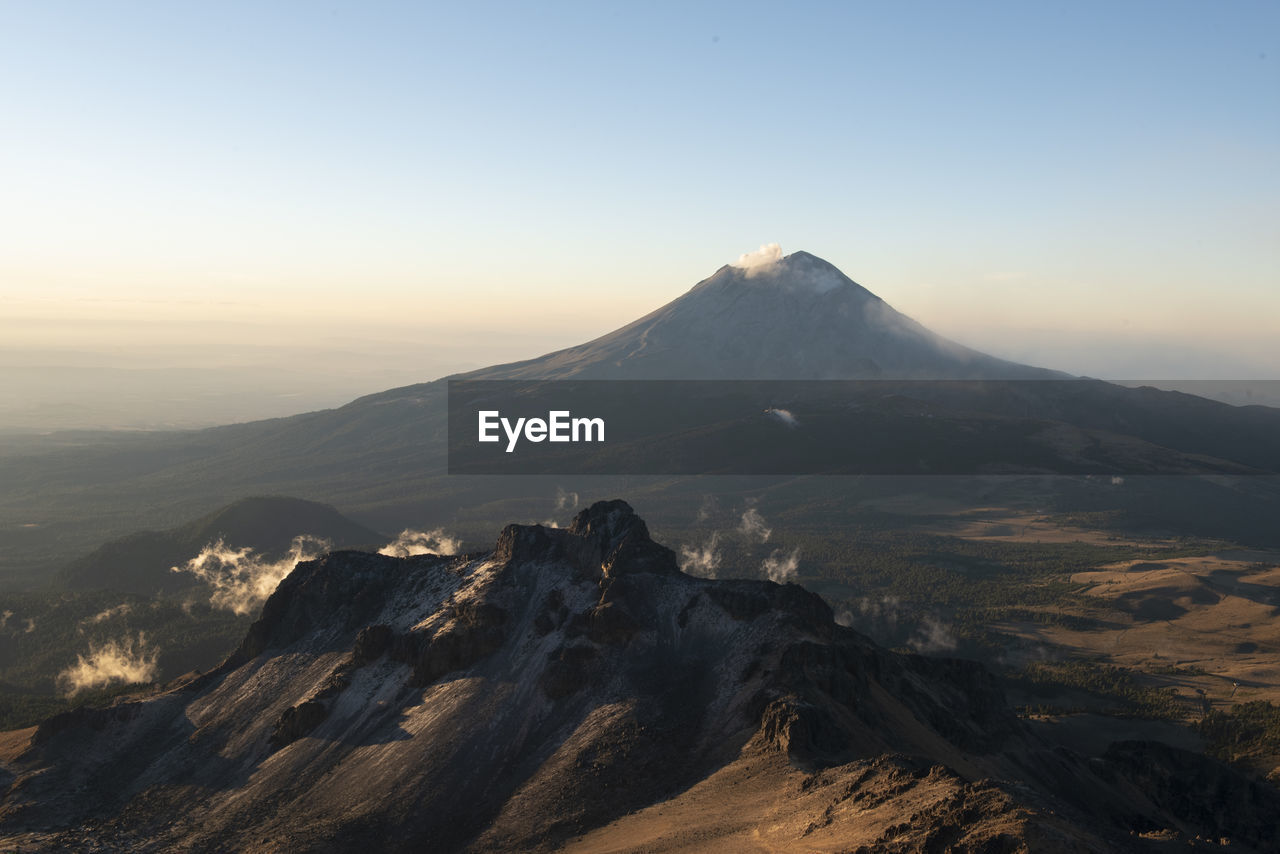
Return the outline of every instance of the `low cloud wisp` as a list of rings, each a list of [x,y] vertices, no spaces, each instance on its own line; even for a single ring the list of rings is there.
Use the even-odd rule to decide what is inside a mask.
[[[124,603],[120,605],[106,609],[81,621],[81,625],[95,625],[113,618],[127,616],[132,610],[132,605],[129,603]]]
[[[719,511],[719,500],[713,495],[708,494],[704,496],[695,518],[695,522],[699,524],[704,523]]]
[[[799,426],[799,421],[791,411],[783,408],[769,408],[764,411],[765,415],[793,429]]]
[[[776,583],[783,584],[793,580],[797,575],[799,560],[799,548],[787,553],[782,549],[775,549],[762,563],[762,567],[768,579]]]
[[[845,626],[853,627],[871,636],[882,644],[889,646],[903,644],[922,654],[953,653],[960,644],[954,626],[932,613],[922,613],[906,604],[898,596],[886,595],[877,600],[863,597],[856,605],[856,612],[847,606],[836,615],[836,622]]]
[[[298,563],[319,557],[331,548],[329,541],[309,535],[302,535],[294,538],[287,554],[279,560],[271,561],[255,554],[251,547],[236,549],[228,547],[222,539],[206,545],[199,554],[182,565],[171,567],[171,571],[191,573],[214,589],[209,602],[214,607],[232,611],[240,616],[255,612]]]
[[[947,652],[955,651],[957,645],[957,639],[951,627],[932,615],[925,615],[909,643],[918,652],[924,654]]]
[[[81,691],[104,687],[113,683],[130,684],[153,682],[158,671],[156,662],[160,649],[149,646],[144,633],[139,633],[136,639],[110,640],[100,646],[91,644],[88,657],[77,654],[77,664],[60,672],[56,679],[59,688],[68,696],[73,696]]]
[[[448,535],[443,529],[435,529],[427,532],[405,529],[396,540],[380,549],[378,553],[382,555],[403,558],[419,555],[432,555],[447,556],[456,554],[460,551],[461,541]]]
[[[755,507],[750,507],[742,514],[739,527],[739,531],[749,540],[763,542],[768,541],[772,533],[772,529],[767,524],[762,516]]]
[[[686,573],[706,578],[715,578],[722,559],[722,554],[718,547],[719,534],[714,532],[704,546],[681,546],[680,551],[680,569]]]

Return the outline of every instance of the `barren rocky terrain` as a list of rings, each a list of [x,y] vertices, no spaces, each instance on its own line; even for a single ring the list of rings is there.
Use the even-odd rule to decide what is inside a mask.
[[[1154,850],[1172,843],[1237,851],[1266,851],[1280,810],[1277,791],[1199,753],[1151,740],[1116,741],[1096,749],[1015,715],[995,678],[976,662],[892,653],[838,623],[822,599],[794,585],[701,579],[686,575],[625,503],[614,500],[584,509],[567,529],[509,525],[491,553],[402,558],[341,551],[298,566],[274,594],[236,652],[219,668],[152,694],[121,698],[109,707],[68,712],[3,740],[0,841],[23,850],[167,850],[338,851],[370,846],[386,850],[714,850],[845,851],[990,850],[1075,851]]]

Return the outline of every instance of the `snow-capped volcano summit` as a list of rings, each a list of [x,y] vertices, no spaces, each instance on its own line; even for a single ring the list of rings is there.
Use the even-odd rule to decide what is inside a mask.
[[[527,361],[493,367],[467,376],[476,379],[1028,379],[1065,376],[995,358],[940,337],[893,308],[820,257],[801,251],[784,256],[767,248],[745,256],[736,264],[723,266],[684,295],[644,317],[593,341]]]
[[[845,287],[850,287],[860,290],[868,299],[875,296],[843,274],[839,269],[824,260],[804,251],[799,251],[783,257],[779,249],[776,258],[763,252],[769,247],[762,247],[762,252],[744,254],[737,263],[723,267],[709,279],[700,284],[706,284],[726,275],[740,279],[745,284],[820,294]]]

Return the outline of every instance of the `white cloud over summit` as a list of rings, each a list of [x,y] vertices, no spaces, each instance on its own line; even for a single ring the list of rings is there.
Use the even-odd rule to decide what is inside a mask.
[[[782,250],[779,243],[762,244],[758,250],[741,255],[731,266],[746,270],[748,275],[766,269],[779,261],[782,257]]]

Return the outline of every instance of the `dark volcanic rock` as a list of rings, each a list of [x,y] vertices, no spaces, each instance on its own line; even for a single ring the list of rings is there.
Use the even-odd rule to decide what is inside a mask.
[[[768,611],[770,602],[769,596],[757,587],[742,589],[732,586],[727,585],[711,587],[707,591],[707,596],[735,620],[742,621],[754,620]]]
[[[106,729],[113,724],[117,724],[129,721],[139,713],[140,708],[139,704],[130,702],[121,702],[105,708],[79,706],[69,711],[56,714],[40,723],[33,736],[33,743],[37,745],[46,743],[61,733],[66,731],[85,728],[97,731]]]
[[[270,740],[273,749],[279,749],[308,734],[328,717],[328,707],[320,700],[308,700],[286,710],[275,723]]]
[[[559,648],[548,657],[548,662],[540,682],[542,689],[550,699],[556,700],[570,695],[585,687],[591,677],[591,666],[599,656],[594,646],[575,645]]]
[[[999,749],[1007,739],[1019,732],[1020,726],[1007,704],[1003,692],[994,676],[979,663],[967,660],[912,656],[898,657],[878,668],[880,681],[891,688],[913,712],[950,741],[968,750],[986,753]]]
[[[1158,827],[1163,816],[1172,815],[1188,829],[1219,828],[1232,842],[1265,850],[1280,841],[1280,792],[1266,783],[1249,779],[1236,770],[1210,757],[1181,750],[1159,742],[1125,741],[1112,744],[1102,758],[1107,774],[1126,781],[1143,793],[1155,809],[1141,818]]]
[[[590,627],[588,634],[591,639],[597,643],[613,645],[624,645],[642,628],[622,605],[616,602],[608,602],[596,606],[590,613],[589,621]]]
[[[433,634],[415,633],[400,636],[389,642],[390,657],[412,667],[416,684],[428,685],[446,674],[466,668],[500,648],[505,638],[504,628],[508,617],[504,610],[489,602],[468,602],[449,609],[450,619]]]
[[[823,709],[793,696],[772,700],[761,715],[761,735],[768,744],[800,761],[816,764],[834,764],[850,747],[848,736],[835,719]]]
[[[357,636],[352,654],[354,662],[358,665],[370,664],[388,650],[394,638],[394,633],[391,627],[381,624],[364,627]]]
[[[273,648],[282,648],[322,628],[343,631],[368,624],[381,610],[397,581],[397,575],[405,566],[405,559],[355,552],[333,552],[315,560],[299,563],[264,604],[261,616],[251,626],[244,640],[220,670],[234,668]]]
[[[496,559],[506,562],[566,562],[583,578],[615,577],[630,573],[678,574],[675,552],[650,540],[647,527],[626,502],[616,500],[596,504],[579,512],[568,529],[551,529],[540,526],[507,526],[500,536],[495,552]]]

